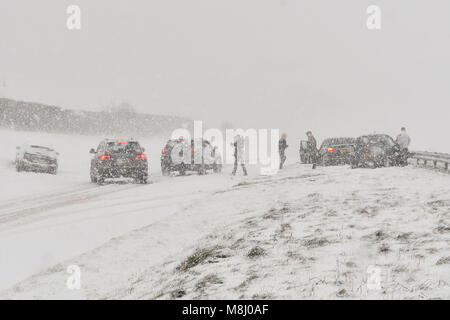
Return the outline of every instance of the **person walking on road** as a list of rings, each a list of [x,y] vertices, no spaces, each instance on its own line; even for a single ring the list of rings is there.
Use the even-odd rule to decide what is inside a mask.
[[[411,142],[411,140],[409,136],[406,131],[406,127],[401,127],[401,132],[397,137],[395,142],[397,143],[400,148],[400,153],[399,157],[398,162],[401,166],[405,166],[408,164],[409,150],[409,146]]]
[[[401,128],[401,133],[397,136],[396,141],[396,143],[401,147],[399,148],[404,149],[408,150],[411,140],[409,136],[406,131],[406,128],[404,127]]]
[[[286,158],[285,151],[288,146],[287,143],[287,139],[286,141],[287,136],[286,134],[282,134],[281,138],[279,141],[279,146],[280,164],[279,169],[282,169],[285,161],[286,161]]]
[[[308,142],[308,152],[310,156],[312,164],[313,164],[312,169],[315,169],[317,165],[317,144],[316,140],[313,135],[311,131],[308,131],[306,134],[308,139],[307,144]]]
[[[230,145],[234,146],[234,158],[235,158],[233,171],[232,173],[233,177],[236,173],[239,162],[240,163],[242,167],[243,171],[243,175],[246,176],[248,175],[247,172],[245,165],[244,156],[244,138],[240,135],[236,135],[234,139],[234,142]]]

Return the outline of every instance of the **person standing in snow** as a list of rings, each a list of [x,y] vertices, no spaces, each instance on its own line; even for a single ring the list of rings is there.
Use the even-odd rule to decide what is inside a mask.
[[[313,165],[312,169],[315,169],[317,164],[317,144],[316,140],[313,135],[311,131],[308,131],[306,134],[308,139],[307,144],[308,142],[308,152],[311,158],[312,163]]]
[[[404,127],[401,128],[401,133],[397,136],[396,141],[396,142],[400,147],[403,151],[404,149],[408,150],[411,140],[409,136],[406,132],[406,128]]]
[[[280,164],[279,169],[282,169],[285,161],[286,159],[285,151],[288,146],[286,140],[287,136],[286,134],[282,134],[281,138],[279,141],[279,146]]]
[[[401,131],[401,132],[397,137],[395,142],[399,145],[400,149],[400,153],[398,161],[400,165],[405,166],[407,165],[407,161],[409,154],[409,147],[411,140],[409,136],[406,132],[406,128],[402,126]]]
[[[242,167],[244,176],[247,176],[247,171],[245,166],[244,157],[244,138],[240,135],[236,135],[234,138],[234,142],[230,145],[234,146],[234,157],[235,159],[234,164],[234,168],[232,173],[233,177],[236,174],[238,163],[240,163]]]

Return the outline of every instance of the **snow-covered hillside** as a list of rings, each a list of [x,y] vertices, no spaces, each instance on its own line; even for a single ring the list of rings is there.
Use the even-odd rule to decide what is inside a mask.
[[[2,158],[1,174],[9,178],[1,182],[0,224],[1,298],[110,298],[127,299],[220,298],[450,298],[450,187],[448,174],[413,167],[370,170],[333,167],[312,169],[308,166],[294,163],[297,159],[292,156],[288,167],[277,175],[262,177],[254,167],[249,177],[230,178],[228,168],[221,174],[210,174],[205,176],[163,177],[158,173],[159,167],[153,165],[152,185],[125,184],[91,185],[88,181],[89,148],[100,139],[88,137],[79,138],[58,136],[52,139],[65,155],[74,150],[73,158],[60,160],[77,162],[61,167],[61,175],[51,177],[35,174],[17,174],[8,165],[8,157]],[[81,272],[81,290],[69,290],[66,285],[69,265],[79,265]],[[381,290],[371,289],[365,284],[372,270],[380,270]],[[64,141],[71,142],[73,148],[61,149]],[[17,141],[7,141],[11,148]]]

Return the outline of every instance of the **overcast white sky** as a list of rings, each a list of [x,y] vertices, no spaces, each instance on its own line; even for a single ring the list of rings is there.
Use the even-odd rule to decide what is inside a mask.
[[[273,127],[288,132],[288,138],[298,140],[310,128],[319,137],[349,135],[353,136],[374,131],[396,134],[401,126],[408,126],[416,148],[449,151],[450,53],[450,2],[446,0],[372,0],[188,0],[39,0],[1,0],[0,5],[0,96],[52,104],[79,109],[98,110],[112,103],[130,101],[141,112],[178,115],[205,120],[211,127],[232,121],[235,126],[260,128]],[[79,32],[66,30],[66,7],[71,4],[80,5],[82,12],[82,28]],[[366,27],[366,9],[372,3],[382,8],[382,30],[370,32]]]

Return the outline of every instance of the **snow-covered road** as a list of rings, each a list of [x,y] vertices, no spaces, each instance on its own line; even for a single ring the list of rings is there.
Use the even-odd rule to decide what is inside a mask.
[[[406,297],[434,297],[449,298],[450,278],[450,175],[413,167],[370,170],[330,167],[313,170],[308,166],[290,163],[287,168],[275,176],[262,177],[253,169],[250,176],[231,178],[228,172],[203,176],[161,177],[155,156],[152,161],[152,184],[146,185],[116,183],[100,186],[89,184],[87,174],[89,158],[86,151],[100,138],[40,136],[42,140],[51,139],[64,156],[60,174],[56,176],[16,173],[9,164],[10,156],[1,157],[0,238],[0,298],[255,298]],[[379,267],[383,273],[383,291],[368,292],[364,287],[369,266]],[[81,272],[82,285],[80,290],[69,290],[66,285],[68,265],[79,265]],[[162,143],[149,141],[146,147],[150,155],[158,155]],[[23,137],[0,131],[11,138],[9,149]],[[72,148],[63,148],[69,139]]]

